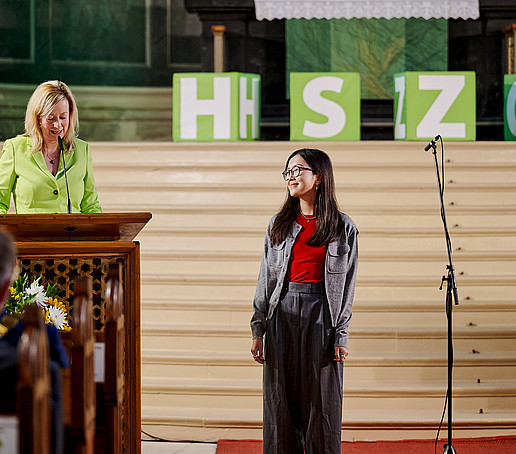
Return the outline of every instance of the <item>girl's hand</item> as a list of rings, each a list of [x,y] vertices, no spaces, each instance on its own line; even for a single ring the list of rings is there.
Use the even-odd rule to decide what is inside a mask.
[[[349,353],[346,347],[335,347],[335,352],[334,361],[337,361],[342,362],[345,360]]]
[[[263,339],[261,338],[256,338],[252,340],[252,344],[251,351],[254,360],[260,364],[264,364],[265,360],[264,361],[263,348]]]

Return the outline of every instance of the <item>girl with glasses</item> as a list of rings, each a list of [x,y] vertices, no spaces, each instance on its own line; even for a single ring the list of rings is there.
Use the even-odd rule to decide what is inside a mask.
[[[255,361],[263,366],[263,453],[268,454],[303,454],[340,454],[343,377],[343,362],[347,355],[348,328],[351,316],[358,256],[357,229],[352,220],[337,209],[332,164],[327,154],[317,149],[301,149],[292,153],[287,160],[283,176],[287,184],[287,195],[284,204],[269,223],[253,306],[254,312],[251,320],[252,340],[251,352]]]

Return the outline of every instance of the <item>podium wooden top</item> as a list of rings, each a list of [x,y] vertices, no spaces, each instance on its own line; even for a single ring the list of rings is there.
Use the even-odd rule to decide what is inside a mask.
[[[75,214],[8,214],[0,215],[0,225],[14,237],[15,241],[22,242],[47,241],[132,241],[151,218],[153,214],[146,212],[138,212],[134,213],[93,213],[87,214],[83,213]]]

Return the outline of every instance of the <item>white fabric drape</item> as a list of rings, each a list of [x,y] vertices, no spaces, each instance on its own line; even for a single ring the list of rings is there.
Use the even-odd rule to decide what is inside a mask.
[[[479,0],[254,0],[257,20],[290,19],[296,19],[303,18],[307,19],[358,18],[401,18],[420,17],[426,19],[434,18],[475,19],[479,18]]]

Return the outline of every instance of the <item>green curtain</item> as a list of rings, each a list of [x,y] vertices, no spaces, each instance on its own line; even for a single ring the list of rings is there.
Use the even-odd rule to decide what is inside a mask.
[[[433,19],[427,20],[418,18],[402,19],[342,19],[294,19],[286,21],[287,73],[287,85],[290,72],[359,72],[361,77],[361,99],[393,99],[393,74],[406,71],[446,71],[448,64],[448,25],[446,19]]]

